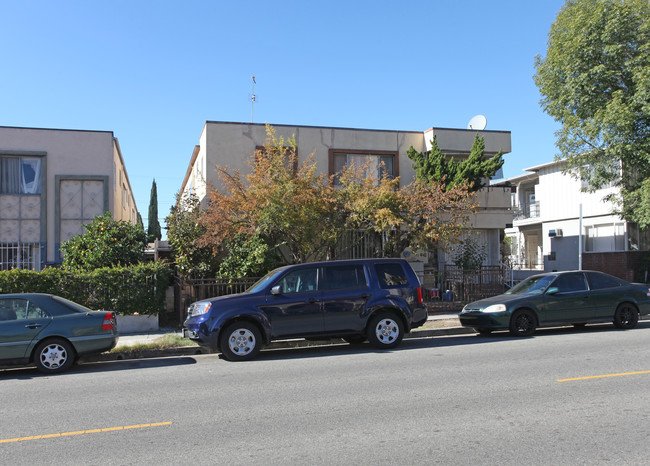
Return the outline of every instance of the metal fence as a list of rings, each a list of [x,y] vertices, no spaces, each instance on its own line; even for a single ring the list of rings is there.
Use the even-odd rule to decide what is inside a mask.
[[[9,270],[15,268],[33,270],[41,270],[41,245],[38,243],[0,243],[0,270]]]
[[[442,270],[426,269],[419,275],[423,290],[423,298],[430,314],[435,314],[460,311],[464,305],[470,302],[503,293],[506,289],[506,268],[501,266],[484,266],[471,272],[455,266],[447,266]]]
[[[208,298],[243,292],[257,281],[259,278],[253,277],[249,277],[234,279],[219,279],[215,278],[209,279],[183,279],[175,276],[174,281],[175,308],[179,313],[179,318],[181,323],[185,318],[185,313],[189,305],[193,302]]]

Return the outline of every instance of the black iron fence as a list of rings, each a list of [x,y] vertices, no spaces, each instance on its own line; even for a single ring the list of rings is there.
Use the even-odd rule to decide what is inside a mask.
[[[175,277],[174,284],[175,308],[178,312],[180,322],[184,321],[186,312],[189,305],[193,302],[208,298],[243,292],[259,279],[255,277],[247,277],[235,279],[220,279],[216,278],[208,279],[184,279],[179,277]]]
[[[505,283],[506,279],[506,268],[501,266],[484,266],[479,269],[468,271],[456,266],[447,266],[442,270],[426,269],[419,276],[423,290],[423,298],[431,314],[460,311],[465,304],[474,301],[503,293],[506,289]]]

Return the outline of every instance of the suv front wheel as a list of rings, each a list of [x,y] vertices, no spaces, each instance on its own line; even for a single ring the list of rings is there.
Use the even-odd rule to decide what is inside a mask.
[[[367,335],[370,343],[376,348],[385,349],[393,348],[399,345],[403,338],[404,334],[404,326],[401,320],[393,312],[380,312],[371,318],[369,322]]]
[[[230,361],[243,361],[253,359],[260,352],[262,343],[260,331],[254,324],[244,321],[239,321],[231,324],[226,327],[221,335],[220,344],[220,348],[224,358]]]

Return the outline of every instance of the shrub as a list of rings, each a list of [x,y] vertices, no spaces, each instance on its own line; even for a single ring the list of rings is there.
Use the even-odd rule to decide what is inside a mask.
[[[87,272],[53,268],[47,268],[40,272],[20,269],[14,269],[0,272],[0,293],[44,293],[53,294],[76,302],[92,309],[111,311],[123,314],[157,314],[164,311],[166,291],[170,281],[171,271],[165,263],[157,262],[153,263],[142,263],[128,267],[106,267]]]

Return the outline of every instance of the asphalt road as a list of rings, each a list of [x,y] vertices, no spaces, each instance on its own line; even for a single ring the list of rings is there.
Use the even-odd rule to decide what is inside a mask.
[[[648,464],[650,452],[650,322],[642,322],[637,330],[619,331],[611,326],[539,331],[533,338],[517,339],[499,333],[485,338],[471,335],[408,340],[391,352],[376,352],[366,345],[263,351],[260,358],[248,363],[230,363],[211,355],[83,364],[67,374],[46,377],[31,369],[0,370],[0,463],[13,465],[68,464],[391,464]]]

